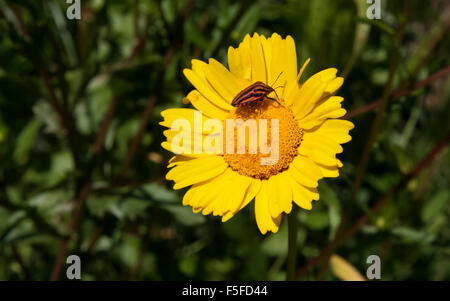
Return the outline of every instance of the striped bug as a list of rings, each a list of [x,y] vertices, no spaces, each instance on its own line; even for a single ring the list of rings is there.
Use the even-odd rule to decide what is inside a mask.
[[[232,106],[237,107],[248,105],[252,106],[261,101],[266,97],[274,101],[279,102],[275,99],[267,96],[267,95],[274,91],[278,98],[279,98],[275,90],[280,87],[275,88],[275,89],[270,86],[265,84],[259,81],[254,83],[248,87],[244,89],[235,96],[231,104]],[[282,72],[278,76],[274,83],[275,84]]]
[[[281,86],[274,89],[270,86],[265,84],[259,81],[252,84],[240,92],[233,99],[231,103],[232,107],[240,107],[245,105],[249,105],[254,106],[258,101],[263,101],[265,97],[274,101],[279,102],[274,98],[266,96],[273,92],[276,94],[279,99],[277,92],[274,90],[282,87]],[[275,79],[274,85],[276,83],[282,72]]]

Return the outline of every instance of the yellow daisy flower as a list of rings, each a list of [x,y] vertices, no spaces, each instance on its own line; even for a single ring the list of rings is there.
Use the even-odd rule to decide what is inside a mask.
[[[184,74],[196,89],[190,92],[183,101],[191,103],[197,110],[185,108],[169,109],[161,113],[164,119],[160,124],[169,128],[164,133],[167,138],[162,147],[177,154],[169,162],[166,178],[175,182],[174,190],[191,186],[184,196],[182,204],[192,206],[194,213],[202,211],[203,215],[213,214],[221,217],[224,223],[255,198],[255,215],[258,228],[264,235],[268,231],[277,232],[283,213],[291,213],[292,201],[300,207],[308,210],[312,208],[312,200],[319,200],[318,180],[325,177],[337,177],[342,163],[335,156],[343,151],[341,145],[351,140],[349,132],[354,126],[351,122],[339,119],[347,112],[340,106],[343,98],[333,95],[343,83],[343,78],[336,77],[337,69],[331,68],[317,73],[300,85],[299,80],[309,60],[308,59],[298,73],[295,42],[290,35],[283,39],[275,32],[269,39],[255,33],[251,38],[248,34],[237,48],[230,47],[228,51],[228,69],[216,60],[210,58],[208,63],[192,59],[192,69],[184,69]],[[269,129],[266,133],[268,145],[278,143],[278,157],[274,164],[261,164],[261,159],[271,156],[259,148],[251,153],[250,135],[245,137],[245,153],[211,153],[207,147],[198,147],[197,141],[204,144],[217,129],[211,126],[210,120],[218,120],[224,124],[226,120],[269,120],[271,125],[278,121],[278,137],[274,137]],[[230,104],[236,96],[255,82],[272,85],[276,82],[279,86],[265,98],[247,105],[234,107]],[[173,122],[180,119],[186,120],[193,126],[192,135],[184,136],[184,143],[179,147],[174,141],[180,130],[172,128]],[[257,122],[257,130],[261,132],[261,124]],[[201,111],[202,117],[199,123],[197,116]],[[238,126],[232,130],[236,133]]]

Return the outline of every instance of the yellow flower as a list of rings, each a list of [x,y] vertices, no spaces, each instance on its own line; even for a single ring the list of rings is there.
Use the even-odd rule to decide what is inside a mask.
[[[193,125],[192,135],[184,136],[186,141],[175,150],[174,139],[181,132],[172,128],[163,132],[168,139],[161,144],[165,149],[178,153],[169,162],[169,171],[166,178],[175,182],[174,190],[191,186],[184,196],[183,205],[191,205],[194,213],[202,211],[203,215],[213,214],[221,217],[224,223],[255,198],[255,218],[260,231],[264,234],[268,231],[277,232],[283,213],[291,213],[292,201],[303,209],[311,210],[313,200],[319,200],[318,180],[325,177],[337,177],[342,164],[335,155],[342,152],[341,144],[351,141],[351,136],[347,133],[354,127],[351,122],[339,119],[347,112],[341,107],[342,97],[332,96],[343,83],[343,78],[336,77],[337,69],[331,68],[317,73],[300,85],[299,81],[308,59],[298,73],[296,50],[294,40],[289,36],[284,40],[275,32],[269,39],[255,33],[251,38],[248,34],[237,49],[230,47],[228,53],[228,69],[212,58],[208,63],[197,60],[192,60],[192,69],[185,69],[184,74],[196,89],[190,92],[184,100],[190,103],[198,110],[183,108],[165,110],[161,113],[164,119],[160,124],[170,128],[175,120],[182,119]],[[210,120],[220,120],[225,126],[225,120],[268,120],[272,126],[278,120],[278,137],[272,136],[271,130],[266,131],[267,145],[278,144],[278,156],[272,164],[262,164],[261,159],[271,156],[259,148],[252,154],[248,132],[244,143],[245,153],[210,153],[206,147],[198,149],[197,142],[204,143],[217,129],[207,125]],[[267,85],[280,85],[263,100],[248,105],[235,107],[230,104],[242,90],[259,81]],[[203,115],[200,124],[197,118],[200,111]],[[258,132],[262,131],[261,123],[256,123]],[[199,133],[198,128],[207,130]]]

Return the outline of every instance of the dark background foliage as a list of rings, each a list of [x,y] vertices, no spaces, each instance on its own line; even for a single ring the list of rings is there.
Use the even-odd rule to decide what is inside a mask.
[[[342,279],[339,263],[326,264],[330,252],[338,254],[365,275],[368,255],[380,255],[382,265],[382,280],[450,280],[450,153],[446,153],[450,127],[449,43],[450,5],[448,1],[382,1],[381,21],[366,18],[367,3],[363,0],[210,1],[142,0],[82,0],[82,17],[80,21],[66,19],[67,4],[62,0],[0,0],[0,280],[65,279],[65,259],[70,253],[82,257],[82,280],[171,280],[178,279],[221,280],[234,279],[257,280],[281,280],[285,278],[287,245],[287,223],[284,219],[278,234],[262,236],[256,228],[252,204],[223,225],[218,218],[196,214],[180,204],[184,191],[174,191],[164,178],[167,162],[171,155],[159,146],[163,139],[160,112],[168,107],[183,107],[182,97],[193,88],[181,74],[192,58],[206,59],[213,57],[225,64],[228,46],[236,46],[247,33],[292,35],[295,39],[300,64],[311,58],[304,78],[327,67],[336,67],[346,80],[338,95],[345,97],[344,105],[356,127],[352,132],[353,139],[339,156],[344,164],[339,178],[320,181],[320,201],[315,203],[312,211],[298,211],[298,263],[300,279]],[[364,170],[364,149],[371,150]],[[379,127],[373,125],[377,115],[381,118]],[[379,104],[388,100],[385,111]]]

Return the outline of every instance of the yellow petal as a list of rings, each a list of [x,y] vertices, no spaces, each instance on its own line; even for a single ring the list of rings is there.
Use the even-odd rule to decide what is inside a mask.
[[[304,173],[298,170],[294,165],[295,164],[291,164],[289,167],[289,169],[287,170],[294,179],[299,183],[305,186],[314,188],[318,186],[318,182],[310,177]]]
[[[198,192],[202,187],[198,185],[193,185],[193,186],[189,188],[189,189],[185,194],[182,201],[183,206],[187,206],[192,204],[192,199],[195,194],[198,193]]]
[[[320,169],[325,178],[326,177],[334,178],[339,176],[338,161],[336,158],[336,165],[330,166],[326,166],[321,164],[317,164],[317,165]]]
[[[280,200],[278,196],[279,187],[277,187],[278,182],[275,180],[275,176],[273,176],[268,179],[266,183],[268,198],[268,205],[270,214],[272,218],[275,218],[279,216],[282,212],[280,204]]]
[[[171,142],[165,141],[161,143],[161,147],[169,151],[178,155],[182,155],[187,157],[198,158],[207,156],[211,156],[205,153],[194,153],[193,147],[194,146],[189,143],[183,143],[183,145],[178,145],[176,149],[173,149],[173,145]]]
[[[273,34],[271,38],[268,40],[271,45],[271,51],[270,60],[268,64],[268,84],[274,87],[276,92],[269,96],[274,97],[274,94],[280,96],[288,108],[293,100],[287,95],[299,87],[296,80],[297,72],[297,56],[294,40],[289,36],[283,39],[277,34]]]
[[[291,82],[298,82],[296,81],[297,75],[297,56],[295,42],[292,37],[288,35],[285,40],[286,46],[286,54],[285,60],[286,58],[286,64],[285,64],[287,76],[287,80]]]
[[[246,193],[244,200],[239,209],[240,210],[244,208],[250,201],[254,199],[257,194],[259,193],[262,183],[262,181],[258,179],[253,179],[252,177],[251,182],[251,183]]]
[[[200,133],[194,133],[190,132],[191,140],[189,141],[182,141],[189,147],[193,147],[195,143],[198,143],[200,146],[202,143],[203,138],[204,140],[205,135],[201,135]],[[162,132],[167,139],[167,142],[172,143],[173,138],[180,134],[181,130],[176,131],[171,129],[169,129]]]
[[[194,192],[194,194],[190,197],[188,205],[191,205],[196,212],[203,211],[202,214],[207,215],[213,212],[216,204],[215,203],[220,201],[223,192],[223,188],[224,184],[228,179],[226,171],[218,176],[209,180],[193,185],[193,187],[198,188]]]
[[[242,90],[238,79],[221,64],[214,59],[210,59],[208,64],[205,68],[205,73],[207,80],[214,89],[229,103],[231,103],[234,97]]]
[[[239,93],[242,89],[246,87],[250,84],[246,79],[240,78],[238,77],[223,65],[219,62],[213,59],[210,59],[210,66],[223,77],[223,79],[229,89],[232,89],[232,93],[234,94]]]
[[[344,81],[344,78],[340,77],[337,77],[329,82],[325,90],[326,93],[330,94],[334,94],[342,85]]]
[[[279,34],[274,33],[270,39],[268,40],[271,45],[271,59],[269,64],[270,68],[270,72],[268,78],[268,84],[273,86],[273,88],[281,87],[280,89],[276,89],[278,95],[281,97],[283,96],[287,80],[287,73],[285,67],[287,64],[286,49],[286,45],[284,41]]]
[[[239,45],[239,47],[235,49],[233,47],[229,47],[228,52],[228,63],[230,70],[237,78],[242,79],[246,79],[251,80],[251,59],[250,52],[251,54],[250,47],[250,36],[247,34]]]
[[[310,129],[321,124],[325,120],[331,118],[337,118],[341,117],[347,113],[345,109],[341,108],[342,97],[332,96],[327,99],[317,106],[308,114],[302,118],[297,119],[300,126],[304,129]]]
[[[203,126],[198,125],[198,130],[193,124],[188,133],[182,132],[190,129],[183,128],[175,130],[169,129],[162,132],[167,139],[163,144],[163,147],[179,155],[191,156],[194,154],[208,155],[209,154],[222,154],[223,150],[220,144],[222,132],[222,126],[218,126],[212,130],[202,132]],[[216,141],[212,144],[204,140],[208,139],[210,140],[214,138],[219,138],[218,147],[214,145]]]
[[[222,108],[216,105],[212,102],[207,99],[201,94],[196,90],[192,90],[186,97],[191,104],[198,110],[208,117],[213,118],[220,120],[226,119],[229,114],[229,111]]]
[[[227,165],[222,156],[207,156],[198,158],[176,166],[171,169],[166,175],[166,179],[175,181],[174,189],[180,189],[191,185],[197,183],[208,180],[215,177],[224,172],[228,165]]]
[[[342,257],[335,254],[333,254],[330,259],[330,264],[333,274],[339,279],[345,281],[365,281],[365,279],[357,269],[351,264],[343,258]]]
[[[290,164],[298,170],[298,172],[310,178],[314,181],[317,181],[323,177],[323,176],[320,170],[317,166],[312,160],[307,157],[300,155],[299,155],[293,160],[294,161]]]
[[[199,114],[199,112],[194,110],[185,109],[186,114],[183,117],[178,115],[177,110],[167,116],[166,111],[162,114],[168,118],[161,122],[168,126],[171,120],[174,126],[176,121],[182,120],[187,123],[185,124],[171,128],[163,132],[167,139],[168,140],[162,143],[163,148],[167,149],[177,154],[189,156],[205,153],[206,154],[211,154],[216,152],[211,149],[209,145],[205,145],[203,141],[211,134],[220,135],[221,127],[214,128],[213,126],[211,129],[205,127],[205,122],[212,119],[200,117],[202,121],[194,121],[195,117],[189,113],[193,112]],[[216,120],[220,125],[220,121]],[[188,131],[187,133],[183,131]]]
[[[281,172],[276,175],[269,178],[269,184],[273,183],[272,184],[276,193],[276,197],[278,201],[279,209],[280,207],[281,212],[290,213],[292,208],[292,190],[287,178],[288,175],[284,172]]]
[[[328,135],[323,135],[322,136],[320,132],[314,131],[316,132],[304,132],[302,144],[305,147],[317,149],[319,149],[324,152],[328,152],[334,155],[338,153],[341,153],[343,150],[339,143],[331,139],[330,140]]]
[[[338,70],[335,68],[328,68],[317,73],[310,77],[310,80],[319,80],[323,82],[328,82],[333,79],[337,77],[336,76]]]
[[[297,76],[296,82],[299,83],[300,83],[301,76],[303,75],[304,71],[309,63],[311,59],[309,57],[304,63],[301,68]]]
[[[191,157],[189,157],[181,155],[175,155],[177,156],[173,156],[169,161],[169,163],[167,167],[170,168],[174,166],[182,164],[194,159]]]
[[[292,92],[298,89],[297,72],[298,68],[297,63],[297,56],[295,42],[291,36],[287,36],[284,41],[285,45],[284,62],[284,66],[286,74],[286,81],[285,88],[283,92],[283,99],[285,99],[286,105],[289,106],[291,105],[291,99]]]
[[[309,199],[316,200],[316,201],[319,200],[319,193],[317,188],[313,188],[302,186],[304,185],[299,185],[298,187]]]
[[[273,74],[271,72],[272,48],[272,39],[273,35],[267,39],[263,36],[261,34],[260,38],[264,56],[266,69],[267,79],[267,84],[269,85],[273,85],[273,80],[274,82],[275,78],[273,78]]]
[[[233,212],[228,212],[223,216],[222,221],[222,222],[226,222],[228,220],[232,217],[239,211],[242,209],[251,202],[259,191],[261,186],[261,180],[257,179],[249,178],[251,181],[249,186],[245,194],[243,202],[241,203],[239,208]]]
[[[194,185],[193,187],[197,186],[199,187],[195,195],[192,196],[189,205],[191,205],[195,211],[199,212],[203,210],[202,214],[206,215],[211,213],[213,209],[211,205],[214,201],[218,199],[220,195],[220,190],[224,181],[224,172],[222,174],[214,178],[204,182]],[[207,211],[208,205],[211,210]]]
[[[333,141],[337,143],[342,144],[347,142],[351,140],[351,136],[348,134],[350,130],[354,128],[354,125],[350,121],[338,119],[329,119],[324,122],[319,128],[315,128],[310,131],[305,131],[305,133],[310,132],[315,132],[315,134],[320,136],[319,140],[320,139],[324,139]]]
[[[340,144],[350,141],[351,139],[350,135],[348,135],[349,130],[353,128],[353,124],[351,122],[344,120],[330,119],[325,121],[320,125],[310,130],[304,130],[303,140],[299,148],[299,153],[304,156],[310,158],[319,168],[324,177],[335,177],[339,176],[338,167],[342,167],[342,163],[336,159],[336,154],[340,153],[343,150]]]
[[[231,168],[228,168],[227,171],[229,177],[228,180],[228,186],[225,186],[221,193],[225,196],[224,197],[219,205],[218,204],[217,213],[222,216],[225,214],[230,213],[235,214],[240,208],[244,200],[247,190],[248,190],[252,180],[252,178],[240,175],[236,172],[231,170]],[[229,189],[232,185],[233,189]]]
[[[176,108],[172,109],[168,109],[161,112],[161,116],[162,116],[164,120],[158,124],[166,127],[171,128],[173,124],[173,122],[179,119],[183,119],[188,120],[190,124],[194,125],[194,118],[196,111],[198,114],[198,111],[193,109],[183,108]],[[204,118],[203,123],[209,118]]]
[[[192,60],[192,69],[184,69],[183,73],[186,77],[191,83],[200,93],[202,95],[213,104],[226,111],[230,111],[232,108],[229,101],[220,94],[214,88],[208,81],[205,73],[207,68],[207,64],[203,62],[196,60]]]
[[[204,208],[202,212],[205,216],[206,215],[213,213],[214,216],[221,216],[225,213],[226,209],[225,208],[227,204],[229,197],[233,198],[232,193],[225,193],[232,182],[232,179],[230,174],[231,170],[229,167],[220,177],[220,182],[216,186],[211,188],[215,192],[210,193],[213,197],[207,203],[203,205]],[[241,199],[242,201],[243,196],[242,194]]]
[[[275,218],[270,215],[269,209],[267,187],[267,181],[262,181],[260,190],[255,199],[255,216],[258,227],[261,233],[266,234],[268,230],[276,233],[278,229],[281,222],[281,215]]]
[[[315,81],[311,81],[307,80],[300,88],[294,90],[291,94],[290,99],[292,98],[292,109],[296,120],[301,120],[313,109],[316,104],[321,98],[323,94],[327,84],[317,80]]]
[[[300,145],[299,150],[299,154],[306,156],[311,159],[316,163],[322,164],[328,166],[332,166],[336,164],[336,161],[335,154],[332,153],[324,150],[320,148],[315,148],[307,147],[304,145]]]
[[[301,119],[305,117],[317,104],[324,96],[329,96],[328,90],[329,90],[328,86],[332,83],[336,76],[337,69],[333,68],[330,68],[317,73],[309,78],[305,83],[301,85],[300,89],[296,89],[289,97],[293,99],[293,111],[297,119]]]
[[[307,195],[305,191],[300,184],[296,181],[292,175],[292,174],[288,173],[288,177],[287,178],[291,186],[292,193],[293,195],[293,201],[300,207],[308,210],[312,209],[312,203],[311,205],[312,198]]]
[[[260,81],[267,84],[266,64],[260,37],[256,32],[254,34],[250,41],[251,50],[250,54],[252,71],[252,81],[255,82]]]
[[[183,205],[191,205],[196,213],[202,210],[202,214],[207,215],[211,213],[216,216],[223,216],[223,220],[228,220],[237,212],[241,209],[246,198],[251,185],[252,180],[251,178],[242,176],[231,170],[231,168],[227,168],[225,172],[214,178],[204,182],[196,184],[190,189],[183,200]],[[233,190],[228,189],[233,184]]]

